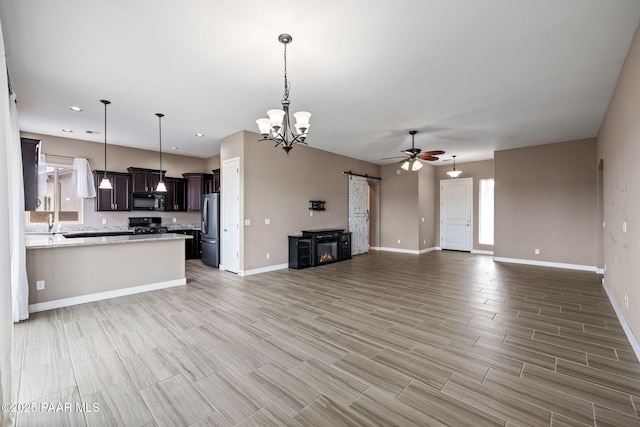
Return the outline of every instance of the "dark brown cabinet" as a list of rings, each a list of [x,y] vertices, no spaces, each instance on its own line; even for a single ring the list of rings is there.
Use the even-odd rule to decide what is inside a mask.
[[[156,187],[160,179],[160,170],[155,170],[131,167],[127,169],[131,176],[131,191],[135,193],[151,193],[155,192]],[[166,171],[162,171],[163,178]]]
[[[184,173],[183,176],[187,181],[187,211],[201,211],[202,194],[205,194],[214,192],[214,174],[194,173]]]
[[[178,178],[169,178],[165,177],[164,180],[167,190],[165,194],[165,211],[187,211],[187,180]]]
[[[25,211],[35,211],[37,207],[38,197],[37,186],[38,188],[38,149],[41,141],[28,138],[21,138],[22,164],[23,168],[23,176]]]
[[[213,184],[213,190],[210,192],[220,192],[220,182],[221,184],[220,175],[220,169],[215,169],[213,170],[212,171],[213,177],[213,181],[212,186]]]
[[[201,244],[200,242],[201,234],[200,230],[173,230],[170,232],[180,234],[190,235],[194,238],[185,240],[185,259],[201,259]]]
[[[131,198],[130,193],[130,175],[125,173],[113,172],[107,171],[106,176],[111,181],[112,189],[102,189],[98,188],[100,182],[104,176],[104,171],[94,171],[94,179],[96,187],[96,211],[129,211]]]

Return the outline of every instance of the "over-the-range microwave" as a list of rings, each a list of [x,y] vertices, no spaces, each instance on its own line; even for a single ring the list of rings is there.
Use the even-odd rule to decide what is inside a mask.
[[[165,210],[165,196],[161,194],[139,193],[132,193],[132,204],[131,209],[134,210],[157,211],[161,211]]]

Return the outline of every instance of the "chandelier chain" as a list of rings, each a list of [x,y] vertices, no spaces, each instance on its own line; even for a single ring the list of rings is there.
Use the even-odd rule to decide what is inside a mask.
[[[288,81],[287,74],[287,45],[285,42],[284,47],[284,100],[288,100],[289,97],[290,85]]]

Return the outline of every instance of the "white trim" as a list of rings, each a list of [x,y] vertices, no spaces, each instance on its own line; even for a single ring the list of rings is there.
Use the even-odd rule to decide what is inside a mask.
[[[602,275],[604,275],[605,272],[604,268],[596,267],[596,273]]]
[[[288,263],[284,263],[286,264],[281,264],[264,267],[248,270],[243,270],[238,273],[239,276],[247,276],[257,274],[274,271],[288,268]]]
[[[472,249],[471,252],[473,254],[491,255],[495,254],[494,253],[493,251],[484,250],[480,250]]]
[[[421,254],[429,252],[436,250],[436,247],[429,247],[431,248],[426,248],[419,250],[419,254]]]
[[[184,285],[188,282],[185,278],[149,284],[102,292],[50,301],[32,304],[29,305],[29,312],[32,313],[91,302],[151,291]]]
[[[442,251],[442,248],[439,246],[437,246],[433,249],[437,250]]]
[[[640,345],[634,336],[629,326],[624,318],[622,313],[617,304],[611,292],[608,287],[604,278],[602,278],[602,284],[605,291],[613,308],[624,331],[633,349],[637,359],[640,361]]]
[[[369,250],[378,251],[382,250],[382,248],[377,246],[369,246]]]
[[[573,270],[588,271],[596,272],[596,266],[581,265],[577,264],[562,263],[543,261],[520,259],[512,258],[494,257],[494,262],[500,262],[520,264],[529,265],[549,267],[569,269]]]
[[[381,247],[377,250],[384,251],[400,253],[414,254],[418,254],[421,253],[417,250],[413,250],[396,248],[395,248]]]

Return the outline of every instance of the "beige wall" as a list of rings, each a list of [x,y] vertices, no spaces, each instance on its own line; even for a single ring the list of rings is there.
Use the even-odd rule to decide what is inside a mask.
[[[640,135],[640,82],[637,78],[640,74],[640,33],[637,31],[634,38],[597,139],[597,161],[602,160],[603,170],[603,218],[599,218],[598,229],[603,219],[605,223],[604,233],[598,234],[603,240],[605,271],[605,281],[631,330],[636,338],[640,338]],[[624,295],[629,297],[629,308],[624,305]],[[623,222],[627,222],[627,233],[623,231]]]
[[[596,173],[596,150],[595,139],[586,139],[495,152],[495,235],[494,256],[499,257],[571,264],[596,267],[597,256],[596,226],[597,222]],[[539,255],[534,254],[535,247],[541,250]]]
[[[436,195],[437,182],[435,177],[436,175],[436,168],[430,165],[426,165],[418,172],[418,198],[419,238],[419,246],[420,250],[432,248],[438,246],[435,232],[436,218],[436,213],[438,206]]]
[[[429,172],[408,172],[400,169],[398,164],[387,165],[381,166],[381,200],[381,238],[380,247],[408,251],[418,251],[420,247],[419,242],[420,236],[419,213],[419,194],[420,173],[428,176]],[[432,168],[427,165],[421,169]]]
[[[104,166],[104,145],[100,143],[23,132],[20,136],[42,140],[42,152],[49,155],[87,158],[93,170],[102,170]],[[107,145],[107,170],[117,172],[127,172],[128,167],[137,167],[153,169],[159,167],[159,156],[158,152],[113,145]],[[181,178],[184,172],[209,173],[219,165],[219,155],[208,159],[177,155],[170,153],[163,153],[163,169],[167,171],[167,176]],[[102,219],[107,219],[107,226],[120,226],[127,225],[129,216],[136,216],[140,212],[95,212],[95,199],[84,199],[84,226],[102,226]],[[163,217],[163,223],[171,223],[174,217],[177,223],[200,223],[200,213],[182,212],[159,212],[157,216]]]
[[[480,179],[494,178],[494,160],[481,161],[464,163],[456,163],[456,169],[463,171],[459,178],[473,178],[473,184],[472,194],[473,200],[473,243],[472,250],[493,251],[493,245],[483,245],[479,244],[478,236],[479,228],[479,183]],[[440,211],[439,207],[440,193],[440,181],[451,179],[445,172],[452,170],[452,164],[448,165],[436,167],[435,178],[435,198],[436,202],[434,210],[435,218],[435,238],[438,243],[436,246],[440,246]]]
[[[298,234],[303,230],[334,227],[348,229],[348,177],[342,171],[379,176],[380,166],[302,145],[295,145],[288,158],[283,150],[268,142],[258,142],[260,136],[254,132],[243,131],[224,139],[221,144],[221,162],[233,157],[241,157],[241,221],[250,220],[250,225],[241,227],[241,257],[240,268],[244,271],[288,263],[288,236]],[[310,217],[310,200],[325,200],[327,210],[315,212]],[[372,223],[377,225],[376,213],[372,211]],[[270,219],[270,225],[265,225],[265,219]],[[377,242],[371,240],[370,245],[376,246]],[[221,176],[224,187],[224,170]],[[270,253],[270,260],[265,256]]]

